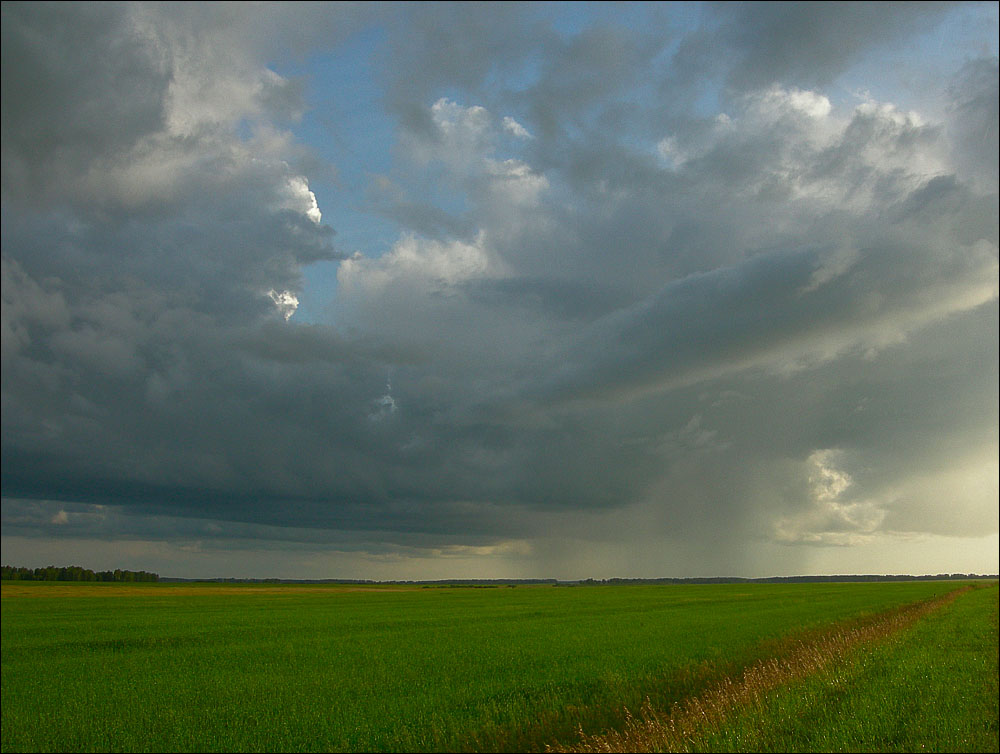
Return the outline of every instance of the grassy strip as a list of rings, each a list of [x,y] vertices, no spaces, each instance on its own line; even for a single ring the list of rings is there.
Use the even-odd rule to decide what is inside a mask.
[[[638,718],[628,714],[625,728],[600,735],[588,735],[580,730],[580,739],[575,745],[547,747],[549,751],[601,752],[664,751],[702,751],[763,750],[770,751],[831,750],[818,743],[818,750],[808,745],[798,748],[788,739],[764,734],[788,718],[772,702],[777,694],[794,700],[796,691],[787,690],[790,685],[812,678],[825,669],[842,665],[861,647],[884,640],[910,627],[918,620],[952,602],[965,588],[940,597],[897,608],[864,620],[852,621],[796,639],[783,654],[751,665],[737,678],[725,678],[700,694],[673,705],[669,714],[663,715],[651,704],[644,705]],[[870,700],[879,698],[862,686],[855,691]],[[856,717],[864,724],[871,714]],[[806,722],[801,728],[810,729],[814,724]],[[762,723],[766,719],[770,721],[770,727]]]
[[[726,729],[698,740],[696,751],[710,751],[997,752],[1000,748],[998,733],[998,590],[979,589],[937,612],[933,613],[890,642],[871,647],[851,659],[770,697],[765,704],[731,721]]]

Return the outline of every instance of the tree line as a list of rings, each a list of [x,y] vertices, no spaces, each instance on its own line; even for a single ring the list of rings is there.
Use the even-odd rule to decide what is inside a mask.
[[[14,567],[5,565],[0,568],[0,579],[5,580],[30,581],[74,581],[97,582],[157,582],[161,579],[158,574],[144,571],[135,571],[120,569],[105,571],[95,571],[77,566],[58,567],[52,566],[32,569],[24,567]]]
[[[604,585],[671,584],[729,584],[752,583],[824,583],[847,582],[853,583],[903,581],[974,580],[999,578],[995,573],[991,575],[971,573],[940,573],[933,575],[886,574],[842,575],[782,576],[754,578],[736,577],[640,578],[621,578],[597,579],[590,578],[576,582],[560,582],[564,585],[597,586]]]

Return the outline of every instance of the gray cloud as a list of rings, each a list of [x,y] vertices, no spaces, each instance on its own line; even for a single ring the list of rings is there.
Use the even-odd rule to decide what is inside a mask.
[[[726,81],[740,91],[765,87],[779,81],[785,86],[814,87],[828,85],[845,69],[873,48],[899,44],[916,33],[931,29],[944,12],[955,7],[946,3],[890,4],[838,2],[811,4],[780,2],[757,7],[749,5],[721,5],[722,22],[711,43],[725,48],[730,66]]]
[[[399,568],[434,557],[499,564],[518,576],[591,567],[626,575],[750,573],[805,570],[823,548],[899,544],[919,536],[969,537],[996,530],[997,362],[996,59],[973,60],[941,77],[952,104],[942,115],[912,113],[907,102],[831,102],[823,88],[856,63],[934,28],[951,6],[709,6],[695,29],[658,14],[642,29],[597,22],[569,34],[532,6],[417,6],[380,11],[308,5],[258,8],[4,5],[2,454],[5,536],[31,540],[174,542],[229,553],[252,547],[389,559]],[[310,158],[292,131],[309,104],[304,83],[278,75],[276,60],[330,48],[368,23],[385,24],[389,43],[374,53],[397,137],[392,168],[346,204],[392,219],[402,232],[388,251],[369,249],[345,259],[309,187]],[[338,263],[329,322],[301,323],[293,313],[312,263]],[[721,113],[691,99],[698,90],[716,92]]]
[[[949,88],[952,109],[949,123],[953,141],[956,167],[976,182],[987,192],[997,192],[997,171],[993,168],[998,162],[998,141],[990,136],[998,131],[998,62],[996,57],[989,59],[981,58],[968,63],[958,72]]]
[[[130,17],[111,5],[89,5],[72,11],[72,23],[67,23],[67,10],[56,4],[12,3],[3,8],[3,187],[5,196],[32,195],[59,180],[54,174],[75,175],[84,174],[93,162],[115,158],[164,126],[171,63],[141,30],[132,26]]]

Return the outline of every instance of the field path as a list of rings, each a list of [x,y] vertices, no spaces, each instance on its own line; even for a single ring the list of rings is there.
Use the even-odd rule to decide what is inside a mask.
[[[931,600],[924,600],[887,611],[861,621],[842,623],[824,631],[817,631],[789,642],[788,650],[779,656],[756,663],[746,668],[741,677],[723,679],[701,694],[675,704],[668,714],[657,711],[647,702],[636,718],[627,709],[625,730],[592,735],[580,730],[580,741],[568,746],[554,745],[545,747],[548,752],[689,752],[703,733],[719,728],[735,713],[766,702],[768,693],[791,682],[807,677],[844,658],[860,646],[884,640],[911,626],[921,618],[949,604],[973,587],[966,586]]]

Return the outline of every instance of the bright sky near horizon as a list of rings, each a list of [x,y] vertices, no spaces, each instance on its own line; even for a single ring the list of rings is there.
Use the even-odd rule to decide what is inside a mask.
[[[2,3],[2,561],[9,565],[148,569],[168,576],[410,579],[998,572],[998,3],[205,3]]]

